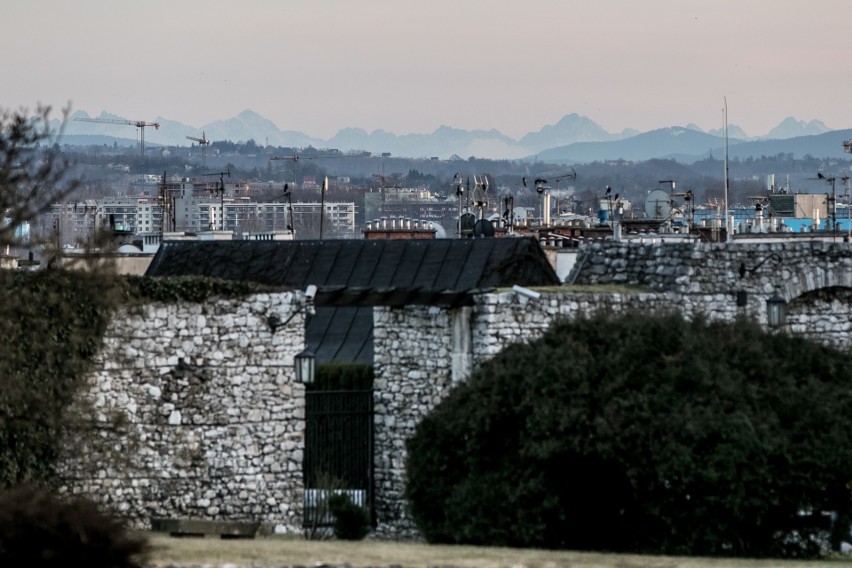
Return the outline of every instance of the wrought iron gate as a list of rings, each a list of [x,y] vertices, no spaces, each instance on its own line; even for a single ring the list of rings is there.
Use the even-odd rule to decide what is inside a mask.
[[[371,390],[352,391],[307,391],[306,396],[306,429],[305,433],[304,474],[305,492],[303,522],[307,526],[321,526],[330,524],[331,519],[323,504],[331,493],[347,493],[356,504],[373,508],[373,394]]]

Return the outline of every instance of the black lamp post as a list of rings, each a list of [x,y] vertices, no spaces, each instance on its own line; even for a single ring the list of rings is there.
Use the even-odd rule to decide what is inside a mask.
[[[294,360],[296,376],[296,380],[304,384],[313,384],[315,377],[315,364],[316,358],[314,353],[307,348],[295,356]]]
[[[767,310],[767,322],[769,327],[776,328],[784,326],[786,318],[786,300],[776,293],[766,300]]]

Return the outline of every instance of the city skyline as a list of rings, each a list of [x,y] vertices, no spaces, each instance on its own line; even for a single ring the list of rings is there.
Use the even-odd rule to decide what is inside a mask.
[[[803,121],[820,120],[832,129],[851,128],[846,94],[852,82],[844,68],[845,26],[852,8],[840,0],[824,0],[806,4],[789,0],[716,1],[672,0],[578,2],[554,0],[438,0],[424,4],[384,0],[297,2],[260,0],[237,4],[220,0],[130,3],[89,0],[75,2],[14,0],[3,7],[10,25],[0,39],[5,58],[2,107],[13,110],[42,103],[98,115],[103,111],[150,122],[162,117],[198,126],[252,109],[281,128],[325,139],[348,127],[396,133],[430,133],[443,125],[469,130],[497,130],[515,139],[574,113],[587,117],[611,133],[633,128],[642,131],[692,123],[707,131],[721,128],[724,122],[722,107],[727,99],[729,121],[753,136],[765,134],[789,115]]]

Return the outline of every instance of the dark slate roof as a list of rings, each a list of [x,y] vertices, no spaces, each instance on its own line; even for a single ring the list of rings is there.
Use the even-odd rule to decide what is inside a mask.
[[[536,241],[531,238],[480,238],[474,239],[281,241],[167,241],[162,244],[145,274],[152,276],[202,275],[226,279],[245,280],[303,290],[310,284],[318,286],[315,304],[342,306],[400,306],[415,304],[455,306],[471,303],[470,294],[481,290],[517,284],[527,286],[558,285],[559,279]]]
[[[334,361],[373,364],[373,307],[351,307],[317,306],[312,314],[307,317],[305,336],[307,347],[312,350],[320,364]]]
[[[399,306],[414,304],[453,306],[471,303],[473,294],[481,290],[518,284],[526,286],[559,285],[559,279],[536,241],[531,238],[489,238],[484,239],[276,241],[168,241],[163,243],[146,272],[148,276],[202,275],[227,279],[255,281],[263,284],[303,290],[312,284],[318,286],[314,312],[306,321],[306,343],[321,363],[333,361],[373,363],[373,305]]]

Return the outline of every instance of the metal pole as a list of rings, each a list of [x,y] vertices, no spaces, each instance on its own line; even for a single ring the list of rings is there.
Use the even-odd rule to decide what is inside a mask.
[[[327,176],[321,187],[321,200],[320,215],[319,238],[320,242],[323,238],[323,234],[324,216],[325,215],[324,208],[324,196],[327,189]]]
[[[852,242],[852,205],[850,205],[850,188],[849,177],[845,176],[843,179],[846,186],[847,194],[847,229],[846,242]]]
[[[832,241],[836,241],[837,229],[837,215],[836,196],[835,183],[836,179],[833,175],[831,179],[832,195],[832,226],[833,224],[832,233]]]
[[[458,238],[462,238],[462,228],[461,224],[462,208],[462,194],[457,191],[458,195],[458,220],[457,222]]]
[[[724,191],[725,213],[724,221],[725,233],[725,242],[730,242],[729,211],[728,195],[729,185],[728,160],[728,115],[726,97],[724,97],[724,134],[725,142],[724,147],[725,151],[724,162]]]
[[[324,212],[324,191],[321,191],[321,199],[320,216],[319,239],[321,241],[323,237]]]

